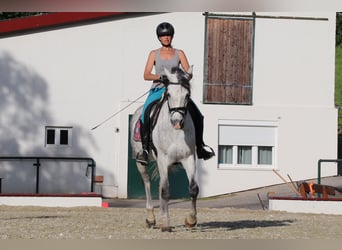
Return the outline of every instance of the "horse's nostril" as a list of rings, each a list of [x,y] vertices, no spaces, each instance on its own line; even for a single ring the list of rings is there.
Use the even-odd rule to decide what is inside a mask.
[[[175,129],[181,129],[182,128],[180,123],[176,123],[174,126]]]
[[[178,129],[182,129],[184,124],[184,123],[183,119],[179,120],[180,119],[171,119],[171,123],[173,127],[173,128]]]

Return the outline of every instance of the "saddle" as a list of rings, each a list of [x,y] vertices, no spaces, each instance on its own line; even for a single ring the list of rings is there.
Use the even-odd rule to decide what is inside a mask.
[[[151,134],[152,131],[155,126],[160,113],[161,108],[164,102],[165,102],[165,98],[163,96],[162,99],[151,103],[147,108],[145,111],[144,118],[146,125],[151,129],[147,132]],[[142,120],[138,119],[134,127],[134,137],[133,139],[138,142],[141,142],[141,135],[140,131],[141,127],[141,121]],[[151,136],[150,139],[151,140],[152,140]]]

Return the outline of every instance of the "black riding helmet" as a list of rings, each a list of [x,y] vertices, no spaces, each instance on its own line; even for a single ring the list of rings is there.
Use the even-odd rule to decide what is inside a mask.
[[[156,29],[156,33],[158,38],[162,36],[169,36],[173,37],[174,35],[174,28],[171,24],[167,22],[163,22],[158,25]]]

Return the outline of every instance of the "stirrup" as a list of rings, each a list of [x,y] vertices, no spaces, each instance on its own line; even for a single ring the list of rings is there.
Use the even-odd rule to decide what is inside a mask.
[[[147,150],[143,150],[139,152],[138,152],[136,156],[136,161],[144,165],[148,165],[148,152]]]
[[[202,159],[207,160],[213,157],[214,155],[215,157],[215,153],[214,151],[211,147],[207,145],[203,145],[202,147],[197,150],[197,155],[199,159]],[[207,147],[211,150],[209,151],[208,151],[204,148]]]

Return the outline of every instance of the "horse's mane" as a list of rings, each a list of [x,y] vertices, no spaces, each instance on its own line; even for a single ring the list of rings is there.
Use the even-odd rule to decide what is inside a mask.
[[[171,73],[173,74],[177,74],[178,83],[183,87],[186,88],[191,94],[190,82],[188,74],[182,70],[178,67],[174,67],[171,69]]]

